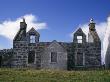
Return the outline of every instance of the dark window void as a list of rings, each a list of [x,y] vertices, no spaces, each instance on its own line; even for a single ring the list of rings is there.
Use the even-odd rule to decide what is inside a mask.
[[[57,62],[57,52],[51,52],[51,62]]]
[[[35,59],[35,51],[29,51],[28,56],[28,63],[34,63]]]
[[[78,52],[77,55],[77,66],[83,66],[83,53]]]
[[[35,35],[30,35],[30,43],[35,43]]]
[[[0,56],[0,68],[2,65],[2,56]]]

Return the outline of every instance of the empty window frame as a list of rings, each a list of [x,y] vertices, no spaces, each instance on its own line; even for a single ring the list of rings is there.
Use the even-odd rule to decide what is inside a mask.
[[[30,63],[34,63],[35,59],[35,51],[29,51],[28,56],[28,61],[29,65]]]
[[[51,62],[57,62],[57,52],[51,52]]]
[[[77,41],[78,43],[82,43],[82,36],[77,36]]]
[[[30,43],[35,43],[35,35],[30,35]]]
[[[83,66],[83,53],[79,52],[77,52],[77,66]]]

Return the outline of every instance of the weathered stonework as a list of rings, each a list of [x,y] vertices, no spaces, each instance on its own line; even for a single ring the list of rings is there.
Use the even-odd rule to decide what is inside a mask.
[[[93,23],[93,19],[91,23],[90,21],[89,28],[88,41],[87,43],[86,36],[80,27],[74,34],[73,42],[68,42],[70,43],[64,42],[58,42],[54,40],[55,41],[49,42],[39,42],[40,34],[33,28],[31,28],[27,33],[26,31],[27,25],[24,19],[23,22],[20,22],[20,29],[16,35],[13,41],[13,49],[9,51],[11,52],[9,53],[13,53],[8,57],[11,57],[7,60],[9,65],[10,62],[10,67],[24,68],[25,67],[29,68],[44,69],[52,69],[67,70],[65,69],[71,70],[75,68],[76,67],[100,67],[101,65],[101,42],[99,37],[96,31],[95,27],[95,23]],[[0,54],[0,56],[3,56],[3,52],[1,49]],[[0,66],[3,66],[3,64],[2,62]],[[9,54],[7,51],[5,53]]]
[[[66,71],[67,67],[67,50],[66,52],[65,48],[62,47],[57,41],[53,41],[47,48],[45,48],[44,52],[43,50],[41,57],[42,55],[41,60],[42,60],[41,67],[47,69],[65,69]],[[57,61],[55,62],[51,62],[51,52],[57,52]]]

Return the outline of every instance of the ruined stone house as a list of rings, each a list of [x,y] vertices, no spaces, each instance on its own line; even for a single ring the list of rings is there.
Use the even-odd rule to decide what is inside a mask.
[[[23,68],[27,67],[28,68],[45,69],[50,69],[71,70],[77,67],[100,67],[101,65],[101,42],[99,37],[95,28],[95,24],[93,20],[91,20],[88,28],[89,30],[88,38],[88,42],[87,42],[85,33],[83,32],[81,28],[80,28],[74,33],[72,42],[58,42],[55,40],[54,40],[51,42],[41,42],[39,41],[40,37],[40,34],[33,28],[31,28],[27,33],[26,31],[27,25],[25,21],[25,19],[23,19],[23,22],[20,22],[20,28],[18,32],[15,36],[13,40],[13,48],[11,49],[6,49],[0,50],[0,66],[14,67],[19,68]]]

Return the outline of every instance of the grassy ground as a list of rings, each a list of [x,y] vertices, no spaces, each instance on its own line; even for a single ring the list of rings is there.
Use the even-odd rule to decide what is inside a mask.
[[[9,69],[4,68],[0,69],[0,82],[110,82],[110,70],[100,70],[84,71],[63,71],[53,70],[55,71],[51,70],[38,70],[30,69],[32,70],[26,69]]]

